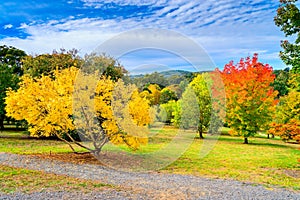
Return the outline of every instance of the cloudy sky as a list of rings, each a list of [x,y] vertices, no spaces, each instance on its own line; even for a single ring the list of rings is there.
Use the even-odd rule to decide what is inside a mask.
[[[277,55],[280,50],[280,42],[284,37],[279,28],[274,25],[273,19],[279,4],[279,0],[214,0],[196,1],[176,0],[172,1],[162,0],[117,0],[113,1],[107,0],[7,0],[0,3],[0,44],[11,45],[24,50],[29,54],[51,53],[53,49],[63,48],[68,49],[74,48],[79,49],[81,55],[92,52],[104,43],[114,44],[116,48],[122,48],[128,50],[126,54],[117,56],[121,63],[129,70],[151,68],[156,69],[171,68],[193,70],[189,64],[189,59],[184,59],[180,52],[184,53],[192,51],[190,43],[185,43],[185,39],[194,42],[207,53],[206,57],[211,59],[214,66],[205,66],[198,62],[198,69],[213,69],[217,67],[221,68],[231,60],[237,61],[243,57],[251,56],[255,52],[259,54],[259,60],[264,63],[268,63],[276,69],[280,69],[285,67]],[[145,34],[143,38],[134,33],[129,40],[125,40],[126,32],[135,30],[147,30],[138,34]],[[148,44],[160,44],[151,48],[144,48],[143,40],[147,40]],[[135,50],[131,49],[131,43],[136,43]],[[199,60],[206,56],[199,55]],[[119,35],[124,36],[120,41]],[[195,50],[193,56],[197,56]],[[137,51],[139,44],[141,48]],[[174,48],[179,50],[174,52]],[[175,33],[166,32],[167,30]]]

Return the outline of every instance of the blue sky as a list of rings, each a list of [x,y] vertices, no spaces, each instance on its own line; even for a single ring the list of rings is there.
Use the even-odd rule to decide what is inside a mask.
[[[0,44],[11,45],[24,50],[29,54],[39,54],[62,48],[69,49],[74,48],[79,49],[81,55],[91,52],[104,42],[126,31],[147,28],[154,28],[175,31],[194,41],[205,50],[216,66],[198,66],[198,69],[208,70],[217,67],[221,68],[231,60],[237,61],[243,57],[251,56],[255,52],[259,53],[259,60],[264,63],[268,63],[276,69],[286,68],[278,56],[280,49],[280,40],[284,39],[283,33],[274,24],[273,19],[276,14],[276,10],[279,4],[279,0],[220,0],[192,1],[176,0],[172,1],[162,0],[121,0],[56,0],[52,1],[46,0],[9,0],[0,3]],[[157,50],[144,50],[131,52],[118,58],[123,65],[130,71],[140,71],[145,68],[162,69],[184,69],[193,70],[185,60],[178,55]],[[183,52],[186,47],[182,44]]]

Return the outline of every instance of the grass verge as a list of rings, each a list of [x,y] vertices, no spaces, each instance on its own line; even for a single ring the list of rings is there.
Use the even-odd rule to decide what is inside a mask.
[[[4,193],[8,193],[19,192],[26,193],[46,191],[68,191],[87,192],[100,190],[110,188],[114,187],[111,185],[104,184],[100,182],[96,181],[91,181],[69,177],[68,176],[58,175],[36,171],[17,168],[0,165],[0,177],[1,183],[0,192]]]

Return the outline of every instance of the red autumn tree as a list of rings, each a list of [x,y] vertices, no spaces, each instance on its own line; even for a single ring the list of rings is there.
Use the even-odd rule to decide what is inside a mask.
[[[239,63],[235,64],[231,61],[230,63],[225,65],[224,70],[220,72],[225,86],[226,94],[226,102],[227,114],[226,118],[229,125],[232,129],[231,133],[245,137],[244,138],[244,143],[248,144],[248,137],[253,136],[260,130],[267,129],[275,109],[276,102],[275,98],[277,93],[270,85],[274,80],[273,70],[271,66],[258,62],[258,55],[254,54],[253,58],[248,57],[245,59],[241,59]]]

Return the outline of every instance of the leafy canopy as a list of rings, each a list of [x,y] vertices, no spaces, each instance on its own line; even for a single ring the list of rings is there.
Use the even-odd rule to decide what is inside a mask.
[[[272,134],[280,136],[283,140],[287,141],[292,139],[297,141],[300,142],[300,78],[299,74],[294,74],[289,81],[290,89],[289,93],[286,95],[281,97],[278,105],[276,111],[275,116],[270,128],[269,133]]]
[[[21,67],[21,60],[26,54],[24,51],[11,46],[2,45],[1,47],[0,45],[0,129],[4,129],[3,120],[4,122],[5,114],[6,114],[5,109],[5,103],[4,99],[6,96],[6,91],[8,88],[17,89],[18,84],[19,80],[19,76],[23,74],[23,71]]]
[[[150,124],[149,105],[148,101],[141,97],[137,90],[134,86],[127,86],[120,80],[116,82],[104,76],[99,76],[98,72],[91,74],[79,73],[78,69],[74,67],[61,70],[55,70],[51,76],[42,75],[40,78],[33,78],[28,75],[24,76],[17,91],[9,90],[6,99],[6,110],[8,115],[18,120],[25,119],[29,124],[29,130],[32,136],[41,137],[54,135],[66,142],[74,149],[71,144],[75,144],[87,149],[95,154],[99,154],[104,144],[110,141],[115,144],[125,144],[134,149],[138,148],[140,144],[147,143],[145,125]],[[69,132],[76,129],[83,140],[87,140],[90,145],[75,141]],[[61,136],[66,133],[71,141],[70,143]]]
[[[291,72],[294,73],[300,73],[300,17],[300,13],[299,9],[296,4],[297,0],[280,0],[280,6],[277,10],[277,14],[274,19],[276,25],[279,26],[286,36],[296,36],[296,38],[294,42],[290,42],[287,40],[282,41],[281,44],[283,51],[280,52],[280,56],[283,61],[288,65],[292,66]]]
[[[260,129],[267,129],[267,127],[272,118],[277,101],[275,99],[277,92],[270,85],[274,80],[275,76],[272,69],[269,65],[258,62],[257,54],[254,54],[253,58],[248,57],[245,59],[241,59],[239,63],[234,64],[232,60],[229,64],[225,65],[224,69],[221,73],[222,78],[225,85],[227,102],[226,100],[227,112],[227,122],[232,129],[232,133],[243,136],[246,144],[248,142],[247,138],[256,134]]]

